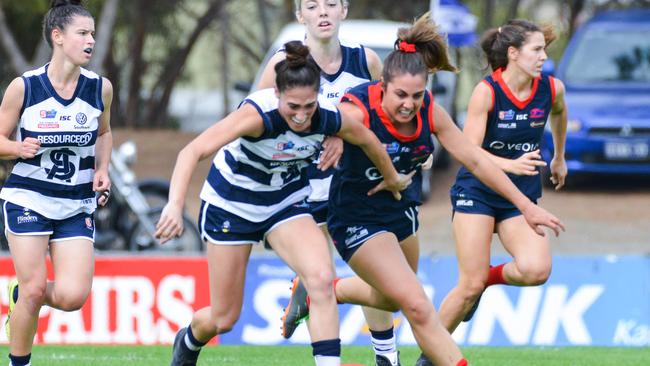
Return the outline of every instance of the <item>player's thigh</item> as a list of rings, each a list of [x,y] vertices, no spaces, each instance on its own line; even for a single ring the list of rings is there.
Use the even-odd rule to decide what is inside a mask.
[[[301,216],[284,222],[273,229],[267,236],[267,240],[279,256],[297,273],[301,275],[308,273],[320,273],[324,271],[331,271],[332,267],[332,261],[325,235],[310,216]]]
[[[88,239],[70,239],[51,242],[50,247],[50,251],[56,287],[65,289],[70,292],[79,293],[87,295],[90,291],[94,272],[94,247],[92,242]]]
[[[231,314],[235,317],[238,317],[243,301],[243,297],[245,282],[245,273],[253,244],[227,245],[214,244],[207,241],[207,256],[209,276],[211,306],[213,314],[217,316],[222,316],[226,314]]]
[[[47,277],[46,261],[48,248],[49,235],[31,235],[29,236],[17,235],[7,232],[7,239],[18,282],[24,284],[32,282],[45,284]]]
[[[490,246],[494,230],[494,217],[487,215],[456,212],[453,218],[453,230],[455,241],[456,252],[459,268],[459,274],[462,280],[467,277],[482,276],[487,276],[487,268],[489,267],[490,253]]]
[[[550,244],[547,236],[540,236],[530,227],[522,215],[519,215],[502,221],[497,224],[497,232],[504,247],[509,254],[512,255],[516,262],[529,266],[542,267],[550,267],[551,263],[551,255]]]
[[[420,247],[418,237],[415,235],[411,235],[405,239],[400,242],[400,246],[409,265],[415,274],[418,269],[418,264],[420,252]]]

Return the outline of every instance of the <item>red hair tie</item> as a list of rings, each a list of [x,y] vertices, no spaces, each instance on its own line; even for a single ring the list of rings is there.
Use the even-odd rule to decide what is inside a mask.
[[[416,48],[415,44],[412,44],[405,41],[401,41],[399,44],[399,50],[406,53],[414,53],[416,52]]]

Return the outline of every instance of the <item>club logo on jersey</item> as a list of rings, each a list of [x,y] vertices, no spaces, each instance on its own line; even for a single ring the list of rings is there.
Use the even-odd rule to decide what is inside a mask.
[[[53,109],[51,110],[40,110],[40,117],[43,118],[48,118],[46,119],[54,118],[56,117],[57,111]]]
[[[541,127],[545,125],[545,121],[541,120],[542,121],[534,121],[530,122],[530,127],[535,128]]]
[[[499,112],[498,116],[500,120],[508,121],[513,120],[515,115],[515,111],[511,109],[510,110],[504,111],[499,111]]]
[[[533,108],[530,112],[530,118],[543,118],[545,113],[545,109],[535,108]]]
[[[227,220],[222,223],[221,230],[224,233],[228,233],[230,231],[231,227],[231,223]]]
[[[80,112],[81,113],[77,113],[77,114],[75,117],[77,123],[81,125],[84,125],[87,121],[87,117],[84,113]]]
[[[291,141],[287,141],[289,142],[280,142],[276,144],[276,150],[283,151],[288,150],[294,148],[295,144]]]
[[[38,221],[38,217],[36,216],[31,215],[31,213],[28,208],[24,208],[23,211],[23,215],[17,217],[17,224],[33,223]]]
[[[93,223],[91,218],[90,217],[86,217],[85,220],[85,224],[87,229],[92,230],[93,228]]]
[[[50,158],[53,164],[52,168],[44,168],[47,174],[47,179],[53,180],[54,178],[68,182],[71,182],[70,178],[75,175],[76,169],[74,165],[69,158],[71,156],[77,156],[73,151],[63,148],[65,149],[53,150],[50,154]]]
[[[506,123],[497,123],[497,128],[504,129],[516,129],[516,127],[517,127],[515,122],[510,122]]]
[[[399,152],[400,144],[397,142],[393,142],[389,144],[383,144],[388,154],[394,154],[398,152]]]

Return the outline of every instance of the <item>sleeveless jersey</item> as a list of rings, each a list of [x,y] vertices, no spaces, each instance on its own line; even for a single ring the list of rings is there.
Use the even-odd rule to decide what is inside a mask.
[[[550,76],[544,76],[534,79],[531,94],[526,100],[520,100],[515,97],[502,78],[502,69],[499,69],[483,80],[491,89],[493,93],[493,105],[487,116],[485,137],[482,143],[482,148],[497,156],[509,159],[517,159],[525,153],[539,149],[545,125],[552,107],[555,95],[554,79]],[[462,166],[457,175],[456,183],[452,189],[459,189],[470,197],[478,195],[498,207],[509,207],[513,205],[482,183]],[[541,180],[540,175],[530,176],[507,174],[513,182],[530,200],[535,200],[541,197]]]
[[[21,141],[28,137],[37,138],[40,142],[40,148],[36,156],[30,159],[18,159],[0,194],[0,198],[13,203],[33,210],[50,219],[60,220],[82,212],[91,213],[96,209],[95,197],[92,187],[95,163],[95,145],[98,134],[99,118],[104,108],[102,100],[102,78],[94,73],[82,68],[73,96],[69,99],[64,99],[56,93],[47,75],[48,64],[38,69],[27,72],[22,75],[25,86],[24,98],[15,140]]]
[[[263,89],[248,96],[242,103],[254,106],[262,118],[265,131],[261,137],[241,137],[220,149],[213,160],[213,164],[200,194],[201,199],[209,203],[250,221],[259,222],[267,219],[280,210],[303,200],[309,195],[310,191],[305,169],[316,158],[322,142],[326,135],[335,135],[341,129],[341,120],[337,108],[320,94],[318,98],[318,108],[312,117],[310,132],[293,132],[278,111],[278,100],[273,89]]]
[[[321,84],[319,93],[323,95],[334,104],[338,104],[343,96],[349,89],[353,87],[371,80],[371,76],[368,67],[364,47],[357,43],[341,40],[342,62],[339,70],[334,74],[328,74],[321,71]],[[317,168],[318,159],[313,166],[308,167],[308,173],[312,190],[308,200],[316,202],[327,201],[332,177],[334,172],[334,168],[323,171]]]
[[[364,124],[375,133],[386,149],[397,171],[404,174],[417,170],[411,185],[402,192],[402,199],[397,202],[389,191],[381,191],[371,196],[366,195],[368,191],[381,182],[382,177],[377,169],[360,147],[346,143],[339,168],[335,172],[330,191],[329,215],[345,222],[356,222],[361,219],[365,222],[385,221],[395,217],[403,217],[405,209],[421,204],[421,187],[422,183],[421,166],[433,152],[434,146],[432,138],[433,126],[433,97],[430,92],[426,93],[421,107],[416,115],[417,123],[416,132],[408,137],[397,132],[389,118],[381,107],[382,87],[381,82],[373,81],[353,88],[343,98],[342,102],[351,102],[363,110],[365,115]]]

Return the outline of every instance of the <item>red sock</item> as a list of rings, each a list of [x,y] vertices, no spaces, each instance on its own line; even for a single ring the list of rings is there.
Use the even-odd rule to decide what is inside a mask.
[[[456,365],[457,366],[468,366],[468,361],[464,358],[460,359]]]
[[[502,264],[494,267],[490,267],[486,287],[493,285],[500,284],[507,284],[503,276],[503,269],[505,265],[505,263]]]

